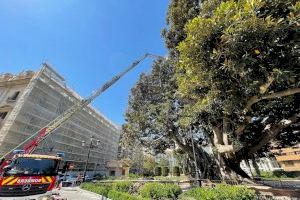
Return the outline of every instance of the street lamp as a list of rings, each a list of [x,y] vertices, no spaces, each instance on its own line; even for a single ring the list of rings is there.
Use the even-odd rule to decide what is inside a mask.
[[[94,140],[94,138],[95,137],[91,136],[90,141],[90,143],[88,147],[87,145],[88,151],[87,159],[85,164],[83,178],[83,182],[85,182],[86,173],[89,160],[90,156],[91,149],[98,148],[99,144],[100,144],[100,140],[96,140],[96,144],[97,145],[93,144]],[[86,147],[86,142],[84,141],[82,141],[82,147]]]
[[[195,171],[196,174],[195,175],[197,184],[199,185],[197,186],[201,186],[201,183],[199,179],[200,179],[199,173],[197,165],[196,156],[194,142],[193,136],[191,128],[190,129],[190,134],[192,145],[193,155],[194,159]]]

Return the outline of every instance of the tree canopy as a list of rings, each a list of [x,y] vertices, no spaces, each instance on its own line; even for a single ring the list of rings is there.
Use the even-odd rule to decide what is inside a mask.
[[[196,17],[185,26],[187,37],[178,47],[180,57],[176,67],[176,76],[178,84],[178,91],[182,98],[187,100],[183,112],[189,113],[190,117],[183,117],[181,123],[186,124],[197,121],[210,132],[212,140],[219,153],[226,154],[227,160],[231,162],[231,157],[237,164],[241,160],[255,153],[273,140],[274,142],[283,134],[287,134],[287,128],[296,135],[299,128],[300,99],[299,76],[299,46],[297,42],[299,25],[299,2],[293,1],[274,1],[250,0],[238,1],[231,0],[222,3],[213,11],[213,15],[206,17]]]
[[[270,146],[274,148],[292,145],[300,142],[300,49],[299,42],[300,0],[245,0],[235,1],[207,0],[200,3],[194,0],[172,0],[170,4],[167,18],[168,26],[163,32],[170,55],[169,60],[157,60],[153,65],[152,72],[148,75],[143,74],[136,85],[132,90],[126,115],[126,123],[123,127],[123,138],[128,144],[138,140],[142,144],[161,149],[170,148],[171,144],[175,143],[193,159],[191,141],[189,134],[192,130],[196,141],[197,163],[205,176],[209,176],[209,170],[217,166],[224,175],[228,169],[242,176],[248,177],[239,167],[240,160],[250,158],[257,154],[266,152]],[[203,146],[203,140],[207,140],[213,145],[213,155],[208,155]]]

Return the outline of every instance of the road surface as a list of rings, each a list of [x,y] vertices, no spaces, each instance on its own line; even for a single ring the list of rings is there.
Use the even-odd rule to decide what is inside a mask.
[[[61,191],[58,193],[60,193],[60,197],[61,199],[74,200],[110,200],[106,198],[101,196],[94,193],[83,190],[82,190],[78,187],[63,187]],[[28,196],[26,197],[0,197],[0,200],[40,200],[40,199],[44,200],[43,198],[39,198],[36,196]],[[45,199],[47,199],[46,197]]]

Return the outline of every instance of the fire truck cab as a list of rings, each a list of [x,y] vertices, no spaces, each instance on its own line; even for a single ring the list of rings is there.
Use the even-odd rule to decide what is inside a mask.
[[[16,154],[7,165],[3,168],[3,172],[0,175],[0,197],[19,196],[23,196],[39,194],[43,194],[51,190],[56,186],[58,168],[62,157],[56,156],[43,155],[35,154]]]

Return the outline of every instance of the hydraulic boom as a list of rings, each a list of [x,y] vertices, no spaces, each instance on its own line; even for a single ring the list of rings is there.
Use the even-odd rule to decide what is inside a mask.
[[[88,105],[97,97],[100,95],[115,83],[127,73],[138,65],[142,61],[148,57],[161,57],[147,53],[140,58],[134,62],[125,70],[119,74],[114,77],[98,89],[87,98],[80,101],[72,106],[63,113],[57,117],[52,121],[42,128],[37,132],[33,134],[24,141],[11,150],[1,157],[2,162],[0,166],[0,173],[5,165],[7,160],[11,159],[14,150],[23,149],[25,154],[31,154],[38,146],[45,139],[65,122],[73,116],[77,112],[81,110]]]

